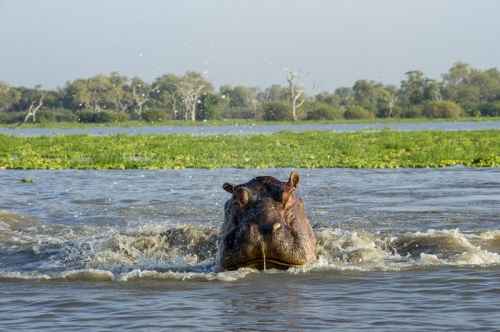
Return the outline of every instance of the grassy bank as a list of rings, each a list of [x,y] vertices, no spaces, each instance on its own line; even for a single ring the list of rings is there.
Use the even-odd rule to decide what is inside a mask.
[[[368,124],[379,123],[383,124],[400,123],[458,122],[473,122],[496,121],[500,121],[500,117],[464,117],[455,119],[437,119],[421,118],[401,119],[397,118],[364,120],[347,120],[343,119],[335,120],[310,120],[288,121],[271,121],[236,119],[197,121],[196,122],[179,120],[170,120],[153,122],[141,121],[133,121],[100,123],[59,122],[29,123],[18,125],[0,123],[0,127],[9,128],[80,128],[113,127],[142,127],[151,126],[155,127],[166,126],[206,126],[249,125],[288,125],[341,124]]]
[[[36,137],[15,137],[0,135],[0,168],[15,169],[150,169],[173,168],[220,168],[225,167],[248,168],[288,167],[307,168],[347,167],[352,168],[439,167],[462,165],[473,167],[500,167],[500,131],[484,131],[458,132],[401,132],[385,131],[373,133],[344,133],[310,132],[298,134],[280,133],[271,135],[194,137],[186,135],[148,136],[114,136],[106,137],[84,136]]]

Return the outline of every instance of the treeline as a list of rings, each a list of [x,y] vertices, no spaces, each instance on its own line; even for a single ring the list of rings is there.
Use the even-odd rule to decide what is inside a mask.
[[[289,72],[285,85],[273,85],[265,89],[243,86],[222,86],[216,91],[211,83],[198,72],[188,72],[182,76],[166,74],[149,83],[137,77],[131,78],[115,72],[69,82],[63,87],[55,90],[48,90],[38,86],[34,88],[16,87],[0,82],[0,122],[7,123],[38,122],[117,122],[131,120],[155,121],[170,120],[246,119],[267,120],[320,120],[394,118],[456,118],[464,116],[500,116],[500,72],[496,68],[481,70],[464,63],[456,63],[438,80],[427,78],[422,71],[408,71],[399,87],[368,80],[357,80],[352,87],[341,87],[333,91],[308,96],[300,84],[300,76]]]

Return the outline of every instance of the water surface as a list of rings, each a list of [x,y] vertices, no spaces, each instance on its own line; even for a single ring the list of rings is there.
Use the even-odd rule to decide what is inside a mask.
[[[222,205],[229,195],[220,188],[224,181],[240,183],[262,173],[286,179],[290,170],[281,169],[259,170],[73,171],[0,171],[0,330],[149,330],[153,329],[206,330],[315,330],[319,329],[425,331],[495,330],[499,326],[500,260],[500,169],[445,169],[361,170],[339,169],[300,170],[302,195],[318,238],[318,262],[308,267],[285,272],[244,270],[216,273],[213,264],[215,253],[214,243],[222,220]],[[19,182],[24,178],[34,179],[32,184]]]
[[[407,123],[409,122],[354,124],[308,124],[288,125],[284,124],[248,125],[199,126],[171,126],[117,127],[75,128],[0,128],[0,134],[5,134],[17,136],[45,136],[68,135],[92,135],[99,136],[123,134],[130,135],[175,134],[208,135],[236,135],[269,134],[284,131],[299,133],[309,131],[353,132],[367,130],[373,130],[377,131],[387,129],[402,131],[417,131],[428,130],[451,131],[500,129],[500,121],[458,122],[431,122]]]

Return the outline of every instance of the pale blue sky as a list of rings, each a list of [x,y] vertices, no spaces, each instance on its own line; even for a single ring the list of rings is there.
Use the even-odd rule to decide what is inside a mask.
[[[62,86],[68,80],[116,71],[129,75],[137,75],[149,81],[166,72],[182,73],[188,70],[206,71],[207,77],[216,84],[243,84],[264,87],[274,83],[282,84],[285,80],[285,68],[300,71],[308,90],[316,92],[351,84],[358,79],[371,79],[398,84],[407,70],[420,69],[432,77],[437,77],[457,61],[464,61],[481,68],[500,66],[500,1],[496,0],[375,0],[181,0],[175,1],[147,0],[0,0],[0,80],[13,84],[30,86],[41,84],[47,87]]]

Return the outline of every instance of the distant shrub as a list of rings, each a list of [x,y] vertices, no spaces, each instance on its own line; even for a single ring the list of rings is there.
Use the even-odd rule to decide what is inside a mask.
[[[480,107],[480,114],[483,116],[500,116],[500,101],[494,101],[496,102],[483,104]]]
[[[25,113],[23,112],[0,112],[0,123],[8,124],[12,124],[22,122],[24,119]]]
[[[313,105],[310,109],[306,111],[306,120],[331,120],[342,119],[343,117],[342,111],[336,108],[326,104],[320,104],[318,105]]]
[[[123,113],[108,111],[103,111],[95,112],[87,110],[79,112],[78,116],[80,122],[87,123],[104,123],[119,122],[123,122],[128,120],[127,114]]]
[[[43,123],[50,122],[78,122],[78,116],[70,110],[61,108],[59,109],[54,109],[42,110],[38,112],[36,118],[37,122]]]
[[[263,119],[265,120],[272,121],[287,120],[291,120],[291,113],[289,109],[288,105],[285,104],[280,102],[267,102],[269,103],[264,103],[262,107],[263,111]]]
[[[347,119],[374,119],[375,115],[374,114],[359,106],[352,106],[347,109],[344,113],[344,117]]]
[[[395,105],[391,110],[388,106],[379,107],[376,113],[376,117],[381,118],[396,118],[401,116],[402,110],[400,106]]]
[[[197,121],[211,120],[220,119],[222,116],[223,110],[223,106],[218,104],[214,104],[208,103],[207,104],[202,106],[197,109],[196,118]]]
[[[144,111],[143,111],[141,115],[141,118],[146,121],[151,122],[163,121],[168,119],[168,115],[166,112],[159,109],[149,109]]]
[[[423,110],[421,106],[419,105],[414,105],[402,110],[400,114],[400,117],[403,118],[419,118],[423,116]]]
[[[456,103],[452,101],[432,101],[424,105],[423,111],[423,115],[430,118],[457,118],[463,115],[463,110],[461,106]]]
[[[129,117],[127,113],[121,112],[108,112],[110,113],[112,118],[112,122],[125,122],[129,120]]]
[[[233,119],[255,119],[256,117],[256,112],[254,109],[247,107],[231,107],[227,106],[229,107],[225,107],[222,113],[222,117],[224,118]]]

